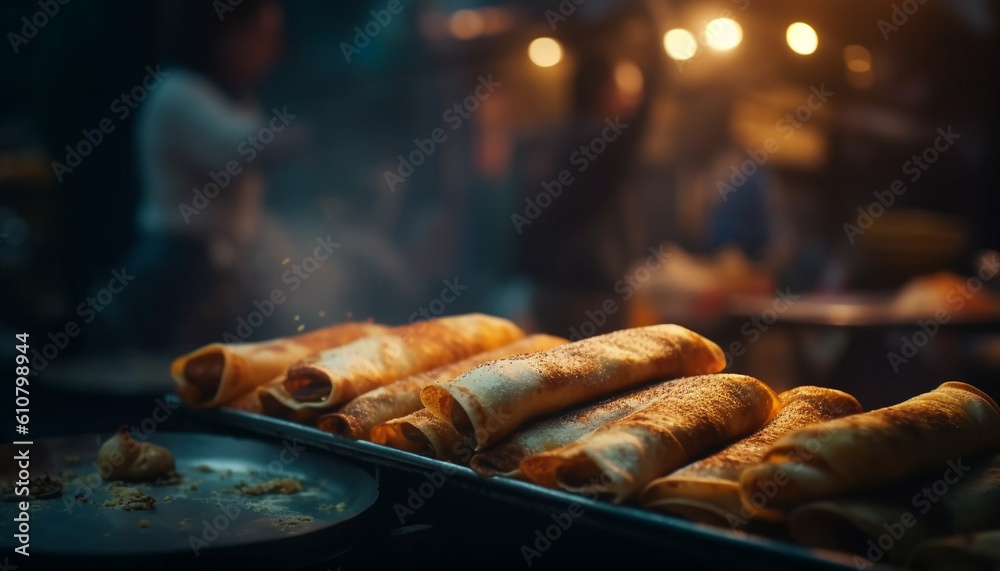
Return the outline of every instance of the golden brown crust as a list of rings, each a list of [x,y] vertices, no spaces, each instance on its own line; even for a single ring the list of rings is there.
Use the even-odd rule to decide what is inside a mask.
[[[739,489],[739,478],[743,470],[760,462],[768,449],[776,440],[792,431],[814,423],[860,413],[862,408],[855,398],[841,391],[805,385],[777,395],[782,407],[774,418],[761,429],[715,454],[686,466],[649,484],[643,493],[641,501],[644,507],[660,511],[675,513],[700,521],[715,522],[730,515],[742,519]]]
[[[312,422],[321,414],[329,412],[364,393],[389,384],[399,379],[458,361],[479,353],[501,347],[523,337],[523,332],[509,320],[480,314],[442,318],[399,327],[388,333],[372,336],[299,362],[289,367],[285,380],[279,385],[267,387],[260,396],[266,414],[302,422]]]
[[[486,477],[501,475],[511,477],[520,476],[519,463],[526,457],[570,444],[608,423],[622,418],[669,392],[669,387],[674,381],[660,381],[622,394],[618,394],[595,403],[586,405],[527,425],[496,445],[476,454],[469,464],[479,475]]]
[[[725,365],[725,356],[718,346],[694,332],[675,325],[658,325],[613,332],[540,352],[486,363],[449,382],[428,386],[421,391],[422,402],[433,414],[450,423],[466,437],[476,439],[478,451],[509,435],[528,420],[555,413],[653,380],[720,371]]]
[[[963,383],[945,383],[936,389],[892,406],[807,427],[781,438],[769,450],[760,465],[747,469],[741,476],[741,494],[745,502],[761,483],[780,477],[789,479],[769,501],[769,509],[782,510],[800,503],[838,494],[875,488],[939,466],[958,457],[968,457],[1000,447],[1000,416],[991,398]]]
[[[717,374],[679,379],[671,385],[669,392],[631,415],[608,424],[569,446],[531,456],[521,461],[520,470],[531,480],[542,485],[555,485],[571,491],[584,492],[595,491],[617,502],[635,496],[651,481],[708,451],[756,431],[772,418],[780,406],[777,395],[759,380],[741,375]]]
[[[175,382],[177,393],[187,405],[198,408],[211,408],[231,403],[248,394],[286,370],[291,364],[312,354],[343,345],[370,335],[387,331],[387,327],[369,323],[344,323],[294,336],[255,343],[233,344],[210,344],[177,359],[171,364],[171,375]]]
[[[539,351],[568,343],[565,339],[547,335],[533,335],[496,349],[477,354],[460,361],[410,376],[361,395],[336,412],[321,416],[316,423],[318,429],[354,439],[369,439],[371,430],[374,426],[419,410],[423,407],[420,397],[420,390],[433,383],[447,381],[483,363],[505,357]]]
[[[450,424],[442,421],[425,409],[376,426],[371,430],[372,442],[445,461],[463,465],[467,464],[472,455],[471,447]]]

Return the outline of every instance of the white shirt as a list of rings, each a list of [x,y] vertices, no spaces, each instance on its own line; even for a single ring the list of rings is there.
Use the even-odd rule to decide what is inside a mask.
[[[264,125],[257,104],[242,105],[233,101],[209,80],[191,71],[174,68],[155,89],[151,90],[147,101],[140,106],[137,119],[137,150],[142,192],[137,221],[142,232],[202,236],[214,242],[223,241],[237,247],[251,242],[259,230],[263,214],[263,178],[259,168],[248,162],[247,139]],[[235,160],[241,173],[234,178],[226,172],[227,164]],[[217,182],[213,181],[212,173],[216,174]]]

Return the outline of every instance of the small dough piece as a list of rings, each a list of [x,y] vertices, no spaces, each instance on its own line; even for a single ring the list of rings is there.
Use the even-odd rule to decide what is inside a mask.
[[[149,482],[167,476],[175,470],[175,462],[171,453],[165,448],[146,442],[137,442],[133,439],[126,428],[121,428],[115,435],[101,445],[97,457],[99,472],[107,481]]]

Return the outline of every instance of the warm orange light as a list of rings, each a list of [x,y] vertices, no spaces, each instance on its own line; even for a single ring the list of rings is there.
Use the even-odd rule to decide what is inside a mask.
[[[818,36],[815,30],[807,24],[802,22],[797,22],[792,24],[787,28],[786,35],[786,41],[790,48],[795,52],[802,55],[809,55],[815,52],[818,46]]]
[[[705,40],[707,45],[711,48],[718,51],[725,51],[733,49],[741,43],[743,35],[742,28],[736,21],[729,18],[719,18],[711,21],[707,24],[705,32]]]
[[[484,31],[486,26],[484,17],[476,10],[465,9],[455,12],[450,19],[450,28],[453,35],[457,38],[465,40],[472,39],[481,35]]]
[[[698,47],[695,36],[688,30],[680,28],[668,30],[664,36],[663,42],[666,52],[671,59],[682,61],[690,59],[696,54]]]
[[[618,63],[615,67],[614,75],[616,84],[623,94],[630,96],[636,96],[642,92],[644,84],[644,80],[643,75],[639,67],[634,63],[630,61],[623,61]]]
[[[867,72],[871,70],[871,54],[869,50],[860,45],[850,45],[844,48],[844,59],[846,67],[852,72],[861,73]]]
[[[562,48],[556,40],[546,37],[542,37],[534,40],[529,44],[528,54],[531,61],[536,65],[544,68],[553,66],[559,63],[562,59]]]

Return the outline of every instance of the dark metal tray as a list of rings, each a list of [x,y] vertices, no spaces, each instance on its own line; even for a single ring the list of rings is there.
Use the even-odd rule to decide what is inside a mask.
[[[241,411],[225,409],[196,410],[182,406],[186,412],[206,421],[281,439],[289,439],[367,463],[396,469],[443,476],[443,485],[455,486],[529,509],[551,513],[566,512],[571,504],[579,504],[582,509],[581,521],[608,534],[644,540],[668,553],[744,568],[752,561],[754,567],[836,570],[856,569],[852,556],[844,553],[810,548],[757,535],[696,523],[633,507],[613,504],[508,478],[483,478],[468,468],[364,441],[354,441],[300,424]],[[873,564],[866,569],[887,570],[896,568]],[[174,402],[181,404],[175,395],[167,395]],[[441,477],[434,477],[434,481],[442,482]]]
[[[32,475],[48,474],[64,483],[61,497],[30,500],[30,551],[33,561],[39,557],[77,561],[114,559],[144,561],[197,560],[218,566],[219,561],[238,557],[257,559],[280,551],[279,546],[291,549],[320,535],[336,548],[335,528],[357,517],[374,504],[378,496],[378,483],[363,469],[321,453],[270,442],[206,434],[157,432],[148,440],[173,452],[181,479],[172,482],[124,484],[156,499],[154,510],[127,511],[104,507],[116,494],[99,473],[106,468],[95,461],[99,445],[111,435],[94,434],[37,440],[30,448]],[[249,495],[238,493],[238,486],[250,486],[280,478],[295,478],[305,489],[293,494]],[[0,446],[0,481],[16,480],[15,445]],[[12,522],[19,506],[11,501],[0,504],[0,514],[5,522]],[[3,534],[0,544],[9,553],[17,544],[11,534]]]

